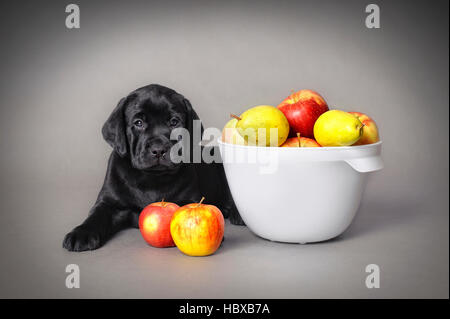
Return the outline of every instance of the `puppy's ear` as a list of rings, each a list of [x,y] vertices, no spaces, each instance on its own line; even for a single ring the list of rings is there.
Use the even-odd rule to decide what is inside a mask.
[[[187,128],[192,138],[193,136],[194,120],[200,120],[197,114],[193,108],[191,104],[187,99],[183,97],[183,102],[186,108],[187,116]],[[200,121],[201,133],[200,139],[203,135],[204,129],[203,125]]]
[[[127,153],[127,144],[125,128],[124,113],[124,106],[126,102],[127,98],[122,98],[105,123],[102,128],[102,133],[103,137],[108,144],[123,158]]]
[[[176,93],[176,99],[183,104],[184,104],[186,112],[186,128],[188,131],[190,136],[189,141],[190,159],[190,163],[192,163],[196,160],[201,160],[201,158],[197,159],[194,153],[198,154],[196,150],[202,147],[200,145],[204,131],[203,124],[200,122],[200,132],[198,132],[198,127],[200,119],[199,117],[193,108],[190,102],[180,94]]]

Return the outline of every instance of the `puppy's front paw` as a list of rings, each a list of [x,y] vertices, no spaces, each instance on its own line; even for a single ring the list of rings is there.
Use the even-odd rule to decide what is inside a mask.
[[[240,215],[241,214],[237,213],[238,212],[230,214],[229,219],[231,223],[235,225],[239,225],[244,226],[245,224]]]
[[[102,245],[101,238],[99,233],[82,226],[78,226],[65,236],[63,243],[63,248],[64,248],[70,251],[75,251],[79,252],[89,250],[94,250],[98,248]]]

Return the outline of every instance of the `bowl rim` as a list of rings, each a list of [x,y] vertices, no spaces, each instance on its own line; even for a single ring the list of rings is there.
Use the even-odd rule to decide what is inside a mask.
[[[268,149],[275,150],[292,151],[292,150],[297,151],[309,151],[307,152],[318,151],[316,152],[343,150],[362,150],[366,149],[375,148],[382,145],[382,139],[374,143],[361,145],[340,146],[314,147],[272,147],[249,145],[242,145],[227,143],[222,141],[221,137],[217,139],[217,144],[226,146],[234,148],[257,149],[262,149],[266,150]]]

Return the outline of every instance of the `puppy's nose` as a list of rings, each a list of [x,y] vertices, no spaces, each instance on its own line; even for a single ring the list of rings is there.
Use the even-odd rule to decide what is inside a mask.
[[[167,150],[167,148],[162,145],[152,145],[150,149],[150,152],[152,156],[158,158],[162,157],[166,154]]]

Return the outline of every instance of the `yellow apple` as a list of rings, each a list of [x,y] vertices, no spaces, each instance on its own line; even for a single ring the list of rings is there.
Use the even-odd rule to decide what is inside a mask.
[[[376,124],[375,121],[365,114],[358,112],[350,112],[348,113],[352,114],[358,118],[363,124],[363,132],[361,138],[354,144],[352,145],[360,145],[371,144],[380,141],[378,129]]]
[[[320,145],[325,147],[344,146],[348,146],[352,145],[358,141],[362,135],[362,131],[363,125],[357,117],[349,113],[339,110],[330,110],[320,115],[314,125],[314,135],[315,139]]]
[[[217,207],[213,205],[202,204],[204,196],[199,203],[194,203],[183,206],[174,212],[170,225],[170,232],[174,242],[181,251],[187,255],[192,256],[205,256],[213,254],[219,247],[223,239],[224,231],[224,218],[221,211]]]
[[[239,116],[231,115],[238,120],[236,127],[239,133],[250,145],[267,146],[279,146],[284,143],[288,136],[290,128],[289,123],[284,114],[278,108],[268,105],[260,105],[248,109]]]

